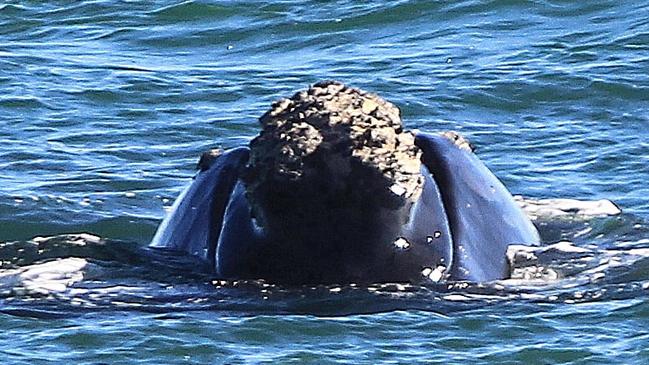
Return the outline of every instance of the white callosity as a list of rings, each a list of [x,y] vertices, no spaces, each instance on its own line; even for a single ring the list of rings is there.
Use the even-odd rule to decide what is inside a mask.
[[[438,266],[434,268],[430,267],[425,267],[422,271],[422,276],[434,282],[438,282],[440,281],[444,278],[445,270],[446,272],[446,267],[442,265]]]

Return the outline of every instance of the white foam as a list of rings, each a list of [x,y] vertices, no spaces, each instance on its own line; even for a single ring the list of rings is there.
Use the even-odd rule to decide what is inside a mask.
[[[604,199],[600,200],[590,201],[563,198],[549,199],[528,199],[521,196],[514,196],[514,198],[521,207],[525,213],[529,215],[532,219],[560,216],[612,216],[621,214],[621,210],[612,201]]]
[[[28,266],[17,269],[7,270],[0,272],[0,290],[10,290],[14,292],[19,292],[43,294],[48,294],[64,292],[72,285],[90,276],[97,276],[99,273],[99,267],[88,262],[86,259],[71,257]]]

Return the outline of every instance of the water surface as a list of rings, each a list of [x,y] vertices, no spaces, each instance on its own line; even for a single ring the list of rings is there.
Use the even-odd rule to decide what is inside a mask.
[[[103,1],[9,1],[0,6],[0,238],[2,273],[55,259],[76,257],[89,264],[87,278],[63,291],[38,292],[5,279],[0,281],[0,358],[3,364],[198,363],[282,362],[287,363],[467,362],[484,363],[647,363],[649,262],[644,258],[648,244],[649,192],[649,3],[596,0],[582,3],[567,1],[302,1],[142,2],[107,0]],[[462,286],[414,287],[408,286],[280,288],[261,283],[213,283],[210,278],[159,264],[165,260],[142,252],[174,198],[191,178],[199,154],[208,148],[243,145],[258,132],[257,118],[275,101],[322,79],[335,79],[377,93],[400,106],[406,127],[428,131],[459,130],[478,147],[478,155],[514,193],[536,198],[612,199],[624,209],[624,216],[568,222],[549,234],[546,245],[566,238],[589,252],[567,256],[547,254],[543,262],[562,274],[560,280]],[[59,238],[34,251],[33,237],[87,231],[107,241],[82,247]]]

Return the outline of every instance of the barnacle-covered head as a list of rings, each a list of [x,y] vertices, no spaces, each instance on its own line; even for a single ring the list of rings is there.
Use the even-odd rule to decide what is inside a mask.
[[[263,130],[251,143],[251,156],[244,178],[247,194],[255,215],[261,225],[280,235],[296,236],[296,225],[306,226],[307,236],[336,236],[331,227],[339,227],[338,231],[350,238],[356,235],[368,235],[373,223],[395,220],[395,227],[403,225],[402,213],[409,203],[417,199],[421,190],[420,151],[415,145],[413,133],[403,130],[399,108],[376,95],[346,86],[338,82],[328,81],[316,84],[290,98],[277,101],[260,119]]]

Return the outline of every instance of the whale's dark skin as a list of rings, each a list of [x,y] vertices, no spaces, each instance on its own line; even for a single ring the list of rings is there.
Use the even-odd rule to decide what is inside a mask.
[[[386,216],[371,206],[357,208],[367,210],[361,215],[367,217],[362,223],[346,221],[345,216],[338,221],[319,222],[319,227],[309,227],[296,222],[295,242],[291,242],[290,233],[281,241],[267,228],[259,225],[253,215],[244,182],[241,178],[250,154],[248,147],[235,148],[220,155],[203,171],[199,172],[190,186],[177,200],[170,215],[161,224],[150,246],[182,251],[199,257],[210,264],[217,276],[227,279],[265,279],[272,282],[299,284],[330,283],[421,282],[427,280],[462,280],[482,282],[506,278],[510,274],[505,252],[510,244],[539,244],[539,236],[534,226],[515,202],[506,188],[472,152],[441,135],[416,133],[415,144],[422,152],[421,171],[424,181],[422,193],[409,209],[408,222],[397,228],[396,236],[389,226],[379,222]],[[312,242],[303,237],[314,237]],[[439,275],[428,275],[435,270]]]

